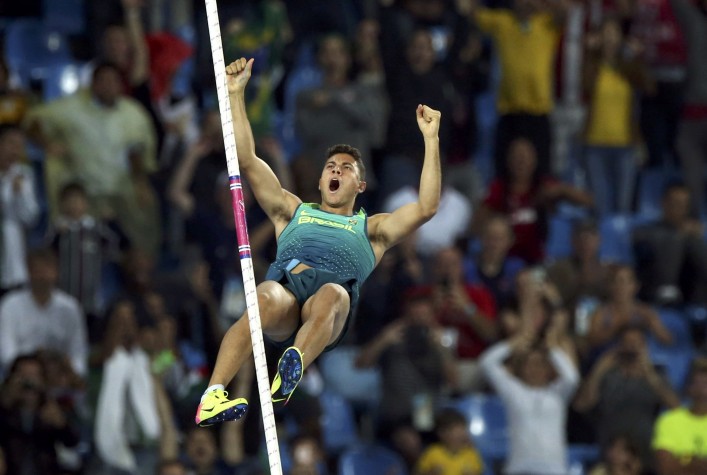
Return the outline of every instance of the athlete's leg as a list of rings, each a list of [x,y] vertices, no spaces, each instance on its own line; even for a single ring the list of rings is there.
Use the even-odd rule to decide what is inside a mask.
[[[336,341],[344,327],[350,308],[350,297],[344,288],[337,284],[329,283],[324,285],[311,297],[304,304],[301,315],[302,325],[295,338],[295,345],[303,355],[303,369],[316,359],[326,346]]]
[[[258,302],[263,333],[277,341],[286,339],[295,332],[299,324],[300,317],[298,304],[294,296],[279,283],[272,281],[264,281],[257,288]],[[209,383],[210,387],[217,384],[228,385],[242,365],[252,353],[252,346],[247,311],[226,333],[221,343],[216,363]]]
[[[339,284],[326,283],[306,301],[302,309],[301,316],[302,325],[296,334],[294,346],[287,348],[278,362],[278,368],[271,389],[274,402],[288,401],[302,377],[304,369],[317,358],[327,345],[333,343],[337,339],[344,327],[350,306],[350,299],[348,294]]]

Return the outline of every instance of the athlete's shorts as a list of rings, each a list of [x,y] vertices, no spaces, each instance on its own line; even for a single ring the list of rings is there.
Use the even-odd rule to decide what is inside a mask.
[[[300,262],[294,259],[284,270],[270,268],[267,273],[265,279],[276,281],[291,292],[295,297],[301,309],[307,300],[312,296],[323,286],[328,283],[334,283],[343,287],[350,296],[350,310],[338,339],[323,350],[328,351],[336,347],[345,335],[357,301],[358,293],[354,290],[350,280],[343,280],[336,273],[322,269],[312,268],[305,269],[298,273],[291,272]],[[264,339],[277,348],[284,350],[294,344],[296,334],[301,326],[301,321],[294,333],[284,341],[274,341],[263,334]]]

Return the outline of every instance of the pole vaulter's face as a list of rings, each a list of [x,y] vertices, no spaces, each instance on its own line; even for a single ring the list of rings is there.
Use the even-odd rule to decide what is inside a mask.
[[[331,156],[326,162],[322,174],[319,181],[319,188],[322,194],[322,200],[328,204],[344,204],[354,200],[357,194],[365,190],[366,183],[360,179],[358,167],[354,158],[348,154],[342,153]]]

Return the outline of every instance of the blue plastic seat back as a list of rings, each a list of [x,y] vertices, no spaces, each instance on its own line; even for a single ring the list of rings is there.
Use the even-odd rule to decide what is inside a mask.
[[[391,450],[380,445],[373,444],[353,447],[346,450],[339,459],[339,475],[406,475],[407,471],[403,459],[397,454]]]
[[[322,412],[320,421],[325,449],[332,451],[340,451],[359,442],[358,428],[353,409],[350,402],[340,394],[332,391],[325,391],[319,396],[319,400]]]

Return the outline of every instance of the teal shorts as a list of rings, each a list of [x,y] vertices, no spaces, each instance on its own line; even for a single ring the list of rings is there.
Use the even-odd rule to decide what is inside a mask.
[[[265,279],[275,281],[279,283],[294,295],[301,309],[307,300],[312,296],[323,286],[328,283],[334,283],[342,286],[350,296],[350,310],[343,328],[337,340],[323,350],[328,351],[336,347],[345,335],[355,307],[357,294],[352,287],[350,281],[343,281],[336,273],[322,269],[309,268],[295,274],[290,271],[300,262],[295,260],[287,269],[275,269],[271,267],[266,274]],[[299,326],[291,336],[284,341],[274,341],[265,335],[263,339],[276,347],[283,350],[294,345],[295,337],[301,326],[301,320]]]

